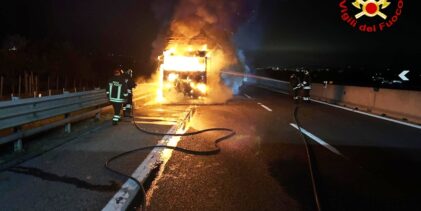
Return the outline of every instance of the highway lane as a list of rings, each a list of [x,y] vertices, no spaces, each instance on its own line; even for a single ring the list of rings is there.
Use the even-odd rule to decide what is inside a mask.
[[[313,209],[313,204],[305,157],[305,151],[295,130],[287,125],[292,119],[289,111],[286,107],[283,115],[275,116],[255,101],[238,95],[226,105],[210,106],[199,106],[191,126],[192,131],[213,127],[228,127],[237,131],[237,135],[231,139],[221,143],[222,152],[216,156],[206,157],[201,157],[175,152],[167,164],[163,173],[148,192],[149,204],[148,210],[292,210]],[[212,148],[212,141],[221,136],[221,133],[210,133],[197,136],[183,138],[178,146],[199,150],[204,150]],[[280,169],[277,164],[282,164]]]
[[[201,157],[175,152],[166,165],[163,173],[158,175],[148,192],[149,210],[315,210],[304,145],[294,124],[293,112],[295,106],[289,96],[254,87],[245,87],[240,94],[226,104],[220,105],[199,106],[191,126],[191,131],[214,127],[228,127],[237,131],[237,135],[221,144],[222,152],[215,156]],[[417,201],[420,197],[420,146],[418,142],[421,132],[417,129],[316,103],[300,105],[299,118],[303,129],[312,135],[311,146],[315,155],[318,173],[317,177],[322,205],[325,210],[416,210],[421,207]],[[111,155],[140,146],[154,144],[161,137],[145,136],[126,123],[116,127],[106,126],[37,158],[27,161],[14,170],[0,173],[0,192],[4,193],[0,198],[0,210],[21,209],[50,210],[101,209],[125,180],[108,173],[102,167],[103,162]],[[160,107],[138,108],[137,120],[146,129],[165,131],[174,123],[182,106],[170,107]],[[212,141],[221,136],[221,131],[181,139],[179,146],[191,149],[204,150],[213,148]],[[115,164],[127,173],[132,172],[146,156],[147,152],[124,158]],[[117,138],[118,134],[124,134],[122,138]]]
[[[316,156],[323,203],[327,209],[343,209],[352,210],[361,208],[392,209],[416,209],[420,207],[418,200],[421,195],[418,189],[421,185],[419,168],[421,163],[421,147],[420,142],[421,130],[344,110],[316,103],[300,106],[299,119],[304,129],[326,142],[333,148],[339,151],[340,155],[336,154],[329,149],[313,141],[312,145]],[[286,95],[276,94],[262,90],[249,88],[246,92],[252,92],[257,91],[258,100],[272,108],[278,108],[290,104],[290,99]]]
[[[197,157],[176,152],[164,172],[156,182],[149,194],[149,209],[154,210],[170,209],[176,210],[315,210],[304,146],[297,129],[292,126],[294,105],[288,96],[254,87],[246,87],[241,94],[226,105],[199,107],[192,127],[197,130],[213,126],[234,128],[238,132],[237,136],[221,145],[222,153],[213,157]],[[363,209],[386,210],[410,210],[419,209],[420,188],[420,145],[418,141],[421,136],[421,130],[316,103],[302,105],[298,116],[304,129],[327,144],[323,145],[311,140],[311,147],[315,155],[318,173],[317,177],[322,205],[325,210],[359,210]],[[219,134],[206,134],[199,137],[190,137],[182,139],[179,146],[197,149],[211,147],[211,140],[217,138]]]

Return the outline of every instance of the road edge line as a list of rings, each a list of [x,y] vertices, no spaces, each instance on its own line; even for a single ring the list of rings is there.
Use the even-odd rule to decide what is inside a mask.
[[[421,125],[418,125],[407,122],[405,122],[398,120],[386,117],[385,117],[371,113],[361,111],[353,109],[338,105],[332,104],[325,102],[319,100],[311,99],[311,101],[321,104],[327,105],[333,107],[345,110],[363,115],[369,116],[375,118],[381,119],[387,121],[403,125],[410,127],[416,128],[417,129],[421,129]]]
[[[417,129],[421,129],[421,125],[413,124],[414,123],[404,122],[399,120],[386,117],[385,117],[371,113],[360,111],[342,106],[329,103],[313,99],[310,100],[312,101],[321,104],[337,108],[349,111],[363,115],[369,116],[375,118],[391,122],[402,125],[410,127]],[[262,86],[255,86],[257,87],[271,91],[282,94],[289,95],[289,93],[282,91],[276,90]]]
[[[136,196],[140,189],[135,182],[130,179],[128,179],[109,201],[102,210],[105,211],[126,210]],[[162,158],[165,150],[167,150],[165,159],[169,160],[172,154],[173,150],[161,148],[154,148],[148,155],[145,159],[136,169],[131,176],[135,178],[142,183],[146,180],[152,171],[154,169],[162,163],[166,163]],[[186,110],[186,114],[180,123],[172,127],[167,133],[185,133],[189,127],[189,123],[193,116],[195,112],[194,107],[190,107]],[[166,145],[170,146],[177,145],[181,137],[172,136],[166,135],[156,145]]]

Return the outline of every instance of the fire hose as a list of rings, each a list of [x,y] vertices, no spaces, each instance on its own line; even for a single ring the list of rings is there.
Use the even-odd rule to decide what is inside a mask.
[[[311,179],[313,195],[317,210],[319,211],[321,210],[321,206],[318,188],[316,174],[316,165],[314,162],[313,153],[310,146],[309,142],[302,130],[301,124],[298,117],[299,107],[300,109],[299,105],[296,105],[293,114],[294,120],[297,126],[305,146],[309,171]]]
[[[217,131],[228,132],[228,134],[214,140],[215,149],[207,151],[200,151],[190,150],[185,148],[162,145],[158,145],[142,147],[138,148],[118,154],[112,157],[106,161],[104,165],[106,169],[116,174],[129,179],[133,181],[138,185],[142,192],[142,210],[146,210],[146,191],[142,183],[135,178],[131,176],[114,169],[109,166],[114,161],[118,159],[133,153],[145,150],[151,150],[157,148],[163,148],[170,149],[184,153],[189,154],[201,156],[211,156],[220,153],[221,149],[218,145],[219,143],[232,137],[237,133],[233,130],[228,128],[211,128],[188,133],[180,134],[173,134],[154,132],[146,130],[142,128],[133,120],[132,123],[136,129],[143,133],[150,135],[161,136],[176,136],[181,137],[192,136],[204,133]],[[318,211],[321,211],[321,206],[317,182],[315,165],[312,151],[308,140],[301,128],[301,124],[298,117],[298,113],[300,108],[298,104],[294,110],[293,116],[305,146],[310,176],[311,177],[312,189],[315,203]]]
[[[204,133],[211,132],[219,131],[223,132],[227,132],[227,134],[213,141],[215,147],[213,150],[203,151],[197,151],[175,146],[158,145],[142,147],[121,153],[112,157],[105,162],[104,167],[108,170],[116,174],[129,179],[133,181],[138,185],[142,192],[143,201],[142,202],[142,210],[146,210],[146,191],[142,183],[135,178],[131,176],[114,169],[109,166],[114,161],[118,159],[133,153],[146,150],[151,150],[157,148],[163,148],[170,149],[184,153],[193,155],[202,156],[211,156],[220,153],[221,149],[218,145],[219,143],[232,137],[237,133],[233,130],[228,128],[210,128],[193,132],[186,133],[182,134],[175,134],[161,133],[148,131],[142,128],[135,122],[133,117],[132,123],[136,129],[143,133],[150,135],[161,136],[174,136],[181,137],[192,136]]]

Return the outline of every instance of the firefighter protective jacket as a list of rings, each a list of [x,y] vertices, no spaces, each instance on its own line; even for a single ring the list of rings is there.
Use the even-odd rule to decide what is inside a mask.
[[[128,95],[127,90],[128,90],[125,81],[124,77],[120,76],[114,76],[109,80],[107,88],[107,95],[110,101],[116,103],[123,103],[125,102]]]
[[[311,89],[311,77],[309,73],[305,74],[303,77],[303,81],[304,89]]]
[[[133,78],[127,75],[123,76],[125,77],[125,83],[127,87],[127,92],[130,94],[132,94],[132,89],[133,89],[138,85],[134,82]]]
[[[296,74],[292,74],[290,78],[290,85],[292,89],[292,90],[296,90],[300,88],[301,88],[301,84],[300,80]]]

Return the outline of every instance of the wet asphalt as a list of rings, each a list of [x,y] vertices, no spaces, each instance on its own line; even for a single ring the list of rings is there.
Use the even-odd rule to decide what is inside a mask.
[[[293,112],[296,106],[288,96],[255,87],[244,87],[241,93],[224,105],[197,105],[195,116],[190,124],[190,132],[213,127],[224,127],[234,129],[237,135],[220,143],[221,151],[218,155],[206,156],[191,155],[175,151],[161,174],[157,175],[148,191],[147,210],[316,210],[306,151],[300,133],[289,124],[294,123]],[[316,103],[300,105],[298,116],[303,128],[336,149],[338,154],[308,138],[316,167],[315,177],[322,210],[420,210],[421,147],[420,142],[421,130]],[[139,133],[128,121],[114,127],[108,122],[62,146],[0,173],[0,210],[100,210],[127,179],[108,173],[103,167],[104,162],[113,155],[138,147],[155,144],[160,138]],[[166,132],[179,118],[181,106],[165,106],[158,108],[138,108],[137,120],[146,129],[158,132]],[[210,132],[203,134],[182,138],[178,146],[195,150],[209,150],[214,148],[213,142],[226,132]],[[129,174],[142,162],[148,152],[141,152],[115,162],[115,167]]]
[[[175,152],[159,179],[149,192],[148,210],[316,210],[312,186],[308,168],[307,156],[302,139],[298,131],[289,124],[294,123],[293,112],[296,106],[288,96],[254,87],[245,87],[239,95],[225,105],[199,107],[191,127],[191,131],[199,130],[211,127],[226,127],[238,131],[236,136],[219,144],[222,149],[220,154],[214,156],[202,157]],[[316,103],[300,104],[298,117],[302,127],[335,148],[339,154],[333,152],[309,138],[311,152],[313,153],[316,170],[315,174],[322,210],[421,210],[419,201],[421,194],[420,170],[421,158],[421,130],[328,106]],[[204,150],[213,148],[213,141],[224,134],[216,132],[181,139],[179,146],[197,150]],[[264,105],[273,111],[267,110],[259,104]]]
[[[0,210],[101,210],[121,187],[127,178],[116,175],[106,170],[103,165],[109,158],[117,154],[136,148],[155,145],[163,136],[151,136],[140,132],[133,126],[130,119],[126,118],[116,126],[111,125],[112,113],[104,113],[102,122],[97,124],[84,133],[74,132],[77,137],[60,146],[44,152],[40,148],[40,155],[34,158],[0,172]],[[158,107],[146,107],[138,108],[135,113],[137,122],[145,129],[156,132],[167,132],[181,117],[181,111],[185,111],[185,107],[175,107],[160,106]],[[116,161],[111,164],[113,168],[129,175],[141,164],[151,150],[132,154]],[[44,141],[55,142],[61,142],[61,137],[49,137],[48,133],[43,135]],[[28,152],[34,150],[27,147]]]

